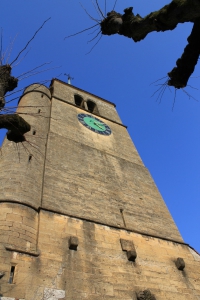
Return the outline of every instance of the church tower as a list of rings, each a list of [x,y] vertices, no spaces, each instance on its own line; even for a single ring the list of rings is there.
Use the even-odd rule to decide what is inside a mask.
[[[26,142],[16,145],[6,139],[3,144],[0,165],[0,230],[0,300],[24,299],[29,300],[81,300],[85,299],[92,300],[146,300],[196,300],[200,299],[200,257],[189,245],[185,244],[150,174],[144,165],[126,129],[119,118],[114,104],[90,93],[56,79],[53,79],[49,88],[39,84],[34,84],[26,88],[19,102],[18,111],[31,126],[31,131],[26,134]]]

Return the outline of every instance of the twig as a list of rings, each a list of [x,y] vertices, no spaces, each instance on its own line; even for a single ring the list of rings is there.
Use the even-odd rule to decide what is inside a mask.
[[[175,87],[174,101],[173,99],[172,112],[173,112],[175,104],[176,97],[176,93],[177,89]]]
[[[101,35],[97,42],[94,44],[90,51],[85,54],[87,55],[91,53],[91,52],[94,48],[99,42],[102,37],[102,35]]]
[[[25,46],[19,53],[16,58],[12,61],[10,65],[12,65],[19,57],[24,50],[26,50],[26,49],[31,42],[35,37],[40,30],[42,29],[46,22],[50,20],[51,18],[52,17],[49,18],[43,22],[43,23],[38,30],[34,33],[33,37],[29,40]]]
[[[7,64],[10,57],[13,47],[13,46],[18,34],[16,34],[16,35],[10,43],[10,49],[8,53],[8,56],[6,60],[6,62]]]
[[[94,2],[92,1],[94,0],[91,0],[92,3],[94,8],[99,16],[102,22],[101,15],[99,12],[99,11],[96,6]]]
[[[163,76],[165,77],[159,78],[159,79],[155,81],[150,84],[151,85],[163,79],[168,78],[168,76]]]
[[[194,97],[190,94],[183,88],[182,87],[182,91],[187,95],[189,99],[192,99],[198,102],[200,101]]]
[[[6,95],[6,97],[8,97],[21,91],[24,90],[24,87],[20,89],[11,93]]]
[[[96,0],[96,4],[98,8],[98,9],[101,14],[103,18],[104,20],[105,18],[105,17],[102,12],[98,3],[98,0]]]
[[[186,86],[196,90],[200,90],[199,89],[190,85],[188,85]]]
[[[79,3],[88,16],[93,20],[100,24],[100,21],[96,19],[95,19],[90,15],[80,1]]]
[[[96,36],[92,38],[92,39],[87,42],[88,43],[92,42],[97,36],[98,38],[98,36],[101,32],[100,30],[96,35]]]
[[[26,73],[30,73],[39,68],[47,64],[50,64],[52,62],[46,62],[34,68],[33,69],[23,73],[17,77],[18,79],[23,75],[28,74]]]
[[[94,33],[98,30],[100,29],[98,28],[97,28],[90,33],[88,33],[88,35],[92,35]]]
[[[113,11],[114,11],[117,1],[118,0],[115,0],[114,7],[113,6]]]
[[[94,28],[94,27],[99,25],[100,24],[96,24],[92,26],[83,30],[71,35],[65,37],[64,40],[73,36],[75,36],[86,31],[91,29]]]
[[[21,78],[18,80],[20,81],[30,77],[44,72],[58,68],[62,67],[60,66],[52,68],[51,68],[36,72]]]
[[[165,83],[160,86],[162,87],[160,87],[153,93],[151,97],[153,97],[157,92],[158,94],[158,98],[157,96],[156,103],[158,100],[160,104],[162,99],[162,98],[165,91],[168,86],[167,83],[168,81],[165,82]]]
[[[34,90],[41,86],[42,85],[52,80],[45,80],[43,81],[32,90]],[[20,97],[17,97],[13,98],[10,100],[5,103],[9,103],[19,98]]]
[[[28,54],[30,52],[31,48],[25,53],[25,54],[19,61],[19,62],[14,65],[13,65],[12,69],[20,64],[25,58]]]

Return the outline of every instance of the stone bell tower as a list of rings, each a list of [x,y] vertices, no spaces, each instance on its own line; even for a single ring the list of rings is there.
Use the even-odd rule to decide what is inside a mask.
[[[174,299],[187,300],[200,299],[200,257],[189,245],[185,244],[149,172],[145,167],[139,155],[117,113],[113,103],[58,80],[53,79],[50,88],[38,84],[34,84],[26,88],[19,102],[18,110],[31,126],[31,131],[26,134],[26,141],[17,146],[5,139],[2,149],[0,180],[0,299],[53,300],[60,299],[73,300],[86,299],[90,300],[111,299],[119,300],[144,299],[170,300]]]

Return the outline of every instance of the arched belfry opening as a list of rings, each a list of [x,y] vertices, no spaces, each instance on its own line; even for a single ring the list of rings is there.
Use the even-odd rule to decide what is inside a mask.
[[[84,100],[83,97],[77,94],[76,95],[75,93],[74,98],[75,105],[84,109],[91,113],[93,113],[99,115],[98,107],[97,106],[95,102],[89,99],[88,100]]]
[[[79,95],[75,94],[74,97],[75,104],[80,107],[83,107],[83,102],[84,102],[83,98]]]
[[[87,107],[89,112],[94,113],[99,115],[99,113],[96,103],[90,100],[87,100]]]

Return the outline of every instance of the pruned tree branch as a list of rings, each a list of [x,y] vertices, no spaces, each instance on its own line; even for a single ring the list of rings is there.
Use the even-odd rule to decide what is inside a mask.
[[[5,104],[5,97],[6,93],[15,89],[18,85],[18,81],[33,75],[46,71],[47,70],[32,72],[44,65],[49,63],[45,63],[40,66],[33,69],[22,74],[17,78],[11,76],[12,65],[18,60],[20,56],[27,48],[41,29],[42,29],[46,22],[47,22],[52,18],[48,18],[48,19],[44,21],[42,25],[37,29],[32,37],[26,44],[22,50],[20,51],[16,57],[10,64],[2,65],[3,58],[2,57],[2,49],[0,49],[0,113],[2,113],[2,109],[4,108]],[[24,134],[29,131],[30,131],[31,127],[24,119],[17,114],[4,114],[0,114],[0,128],[4,128],[8,129],[7,136],[8,140],[12,141],[16,143],[26,141]],[[1,42],[1,48],[2,46],[2,40]],[[1,36],[2,39],[2,33]]]
[[[158,11],[153,12],[143,18],[139,14],[135,15],[132,13],[133,8],[131,7],[124,10],[124,14],[122,15],[113,11],[107,14],[107,18],[106,18],[101,22],[101,26],[102,34],[109,35],[117,33],[131,38],[136,42],[140,41],[146,37],[148,33],[155,31],[159,32],[160,31],[173,30],[179,23],[190,22],[194,22],[196,18],[200,18],[200,4],[199,0],[173,0],[171,3],[165,6]]]
[[[136,42],[143,40],[150,32],[157,31],[157,32],[175,29],[179,23],[189,22],[193,22],[194,24],[191,34],[188,39],[188,43],[181,58],[177,60],[177,65],[172,71],[168,73],[169,79],[168,84],[178,89],[186,86],[188,80],[194,69],[200,54],[200,44],[199,40],[200,28],[200,0],[173,0],[172,2],[159,10],[151,13],[143,18],[139,15],[134,15],[132,11],[133,7],[125,9],[123,15],[114,11],[109,12],[106,18],[101,23],[101,30],[102,34],[106,35],[119,34],[131,38]]]
[[[7,134],[7,138],[11,141],[13,141],[17,143],[25,140],[24,133],[25,133],[29,131],[31,127],[30,126],[23,118],[16,114],[0,114],[0,129],[5,128],[9,130]],[[18,79],[12,76],[11,75],[11,66],[9,65],[2,65],[4,66],[0,66],[0,109],[2,109],[5,105],[5,95],[8,91],[12,91],[16,88],[18,83]]]
[[[173,68],[171,72],[168,73],[169,78],[168,85],[173,86],[177,88],[182,88],[186,86],[189,79],[191,75],[194,71],[196,64],[197,64],[200,53],[200,18],[199,18],[195,20],[193,28],[191,33],[187,40],[188,40],[188,44],[185,48],[181,58],[178,59],[176,63],[177,66]]]
[[[17,114],[2,114],[4,115],[0,115],[0,129],[4,128],[8,129],[8,131],[7,136],[8,140],[16,142],[16,143],[21,142],[25,140],[24,134],[29,131],[30,131],[31,127],[24,119]]]
[[[11,66],[9,65],[2,65],[4,66],[0,66],[0,108],[3,108],[5,105],[5,101],[4,97],[7,92],[10,91],[14,90],[17,86],[18,82],[18,79],[12,76],[11,75]]]

